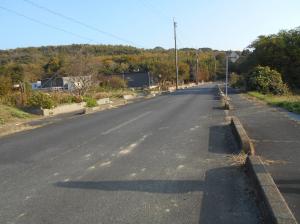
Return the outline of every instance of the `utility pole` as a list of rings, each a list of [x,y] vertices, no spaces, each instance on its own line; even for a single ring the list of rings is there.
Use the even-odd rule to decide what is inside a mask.
[[[214,79],[215,81],[217,77],[216,73],[217,69],[217,65],[216,56],[214,53]]]
[[[178,90],[178,58],[177,47],[176,34],[176,30],[177,24],[173,18],[174,29],[174,33],[175,49],[175,58],[176,74],[176,90]]]
[[[197,52],[196,66],[196,78],[195,76],[197,84],[198,86],[198,67],[199,61],[198,54]]]
[[[226,76],[225,91],[226,98],[227,100],[228,92],[228,65],[229,57],[230,56],[226,55]]]

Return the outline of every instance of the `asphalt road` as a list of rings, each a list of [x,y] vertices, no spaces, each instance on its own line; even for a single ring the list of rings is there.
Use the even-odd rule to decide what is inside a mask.
[[[181,90],[175,93],[127,105],[123,107],[92,114],[79,116],[64,120],[36,129],[5,137],[0,139],[0,223],[28,223],[32,224],[51,223],[55,224],[66,223],[170,223],[174,224],[195,223],[259,223],[259,213],[248,185],[247,178],[241,168],[233,164],[230,154],[237,150],[225,120],[225,113],[218,108],[220,102],[214,95],[216,91],[213,85],[207,85],[200,88]]]

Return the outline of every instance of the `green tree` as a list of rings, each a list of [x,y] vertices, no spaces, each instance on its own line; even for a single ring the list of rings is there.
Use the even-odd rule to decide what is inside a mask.
[[[51,76],[58,73],[58,72],[62,66],[62,60],[57,57],[51,57],[47,63],[43,66],[44,70],[46,76]]]
[[[261,66],[257,66],[252,70],[248,76],[247,81],[247,88],[250,90],[255,90],[260,92],[264,94],[272,93],[273,94],[279,95],[283,94],[287,92],[287,89],[282,80],[281,74],[275,70],[270,69],[270,67],[266,66],[265,67]]]
[[[12,87],[12,82],[10,78],[6,76],[2,76],[4,75],[0,76],[0,97],[3,97],[9,95],[10,91],[11,93]]]
[[[278,71],[282,74],[283,80],[288,83],[290,87],[295,88],[300,88],[300,30],[299,28],[287,31],[282,31],[277,34],[266,36],[260,36],[250,45],[250,49],[253,49],[253,52],[249,54],[241,65],[246,67],[250,69],[258,65],[267,66]]]

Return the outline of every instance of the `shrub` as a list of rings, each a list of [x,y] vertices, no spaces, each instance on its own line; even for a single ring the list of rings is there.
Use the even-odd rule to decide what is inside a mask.
[[[53,92],[55,93],[51,93],[51,97],[56,104],[66,104],[75,103],[79,103],[83,101],[81,96],[76,95],[72,95],[68,93],[58,92]]]
[[[125,82],[122,78],[121,78],[117,76],[113,76],[104,80],[100,83],[100,86],[105,88],[118,89],[126,88],[127,86],[126,80]]]
[[[11,93],[12,87],[12,83],[10,78],[4,76],[0,76],[0,97],[4,97],[8,95],[9,95],[10,91]]]
[[[230,76],[230,80],[229,82],[231,87],[235,88],[239,88],[244,87],[244,77],[235,73],[232,73]]]
[[[252,91],[253,90],[265,94],[271,93],[277,95],[281,95],[287,93],[288,91],[287,85],[283,83],[281,74],[275,70],[270,69],[270,67],[257,66],[248,74],[247,81],[247,89]]]
[[[85,97],[84,101],[86,102],[86,107],[96,107],[98,104],[96,99],[89,97]]]
[[[28,100],[28,104],[29,106],[40,107],[44,109],[50,109],[54,107],[55,105],[55,103],[49,94],[47,94],[40,92],[33,92],[31,96],[30,96]]]

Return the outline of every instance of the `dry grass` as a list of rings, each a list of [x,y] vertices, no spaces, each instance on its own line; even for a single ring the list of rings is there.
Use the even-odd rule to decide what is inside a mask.
[[[17,108],[0,104],[0,125],[2,125],[9,122],[16,122],[21,121],[25,119],[33,118],[34,116],[34,115],[29,114]]]
[[[274,106],[278,106],[286,109],[291,112],[294,112],[300,114],[300,95],[291,95],[293,94],[280,96],[270,95],[266,95],[256,92],[248,92],[248,95],[255,98],[263,101],[270,105]]]
[[[232,166],[243,166],[245,164],[247,156],[247,154],[246,154],[242,152],[238,154],[234,154],[230,155],[230,161]]]

